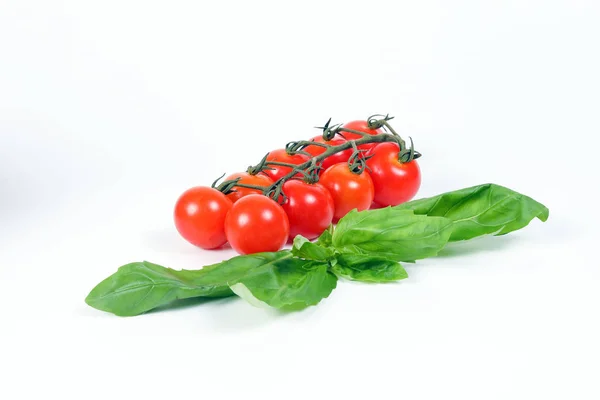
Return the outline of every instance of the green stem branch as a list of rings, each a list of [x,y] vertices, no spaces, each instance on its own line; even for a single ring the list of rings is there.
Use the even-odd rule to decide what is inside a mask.
[[[353,146],[359,146],[364,144],[390,142],[397,142],[397,138],[393,135],[384,133],[385,134],[373,135],[364,134],[366,135],[360,139],[355,140],[351,140],[336,146],[330,146],[326,151],[304,163],[295,166],[291,172],[285,175],[276,181],[273,186],[279,185],[292,178],[300,171],[308,168],[315,163],[319,163],[331,156],[342,151],[353,148]]]
[[[282,187],[285,182],[295,177],[300,173],[306,177],[315,171],[323,160],[335,154],[350,149],[354,149],[353,155],[349,161],[349,167],[355,165],[360,156],[358,147],[365,144],[390,142],[399,144],[400,150],[400,162],[409,162],[419,157],[420,153],[414,151],[411,143],[411,149],[406,149],[406,143],[390,125],[387,121],[393,117],[386,116],[382,119],[377,120],[373,118],[369,118],[369,124],[373,123],[380,127],[384,126],[391,132],[372,135],[337,125],[330,127],[328,122],[322,129],[333,136],[345,132],[361,135],[360,139],[350,140],[335,146],[324,143],[304,140],[288,143],[286,150],[291,154],[301,154],[310,155],[304,149],[309,146],[319,146],[325,148],[324,152],[316,156],[312,156],[308,161],[298,165],[275,161],[267,161],[265,156],[257,166],[249,167],[248,172],[256,174],[272,166],[282,166],[291,168],[290,172],[277,180],[269,187],[241,184],[237,181],[226,181],[218,187],[226,190],[231,191],[235,186],[260,190],[266,195],[273,195],[275,200],[285,196],[282,192]],[[358,170],[362,170],[366,167],[362,165]],[[362,164],[367,160],[363,159]]]

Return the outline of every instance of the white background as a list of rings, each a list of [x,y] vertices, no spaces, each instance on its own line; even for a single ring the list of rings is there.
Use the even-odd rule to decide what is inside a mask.
[[[155,1],[61,1],[0,0],[0,398],[230,398],[341,398],[470,399],[598,399],[599,345],[598,184],[597,147],[600,130],[600,7],[597,1],[391,1],[383,2]],[[545,225],[538,221],[516,234],[452,246],[442,256],[406,266],[411,278],[398,284],[370,285],[341,282],[328,300],[303,312],[285,315],[256,308],[233,298],[122,319],[90,308],[82,301],[93,286],[127,262],[145,259],[174,268],[196,268],[234,255],[232,251],[202,252],[179,238],[172,224],[172,207],[178,195],[189,186],[206,185],[224,172],[235,172],[259,160],[264,153],[291,140],[317,135],[312,127],[332,116],[337,123],[388,111],[395,116],[394,125],[404,136],[412,136],[422,154],[423,196],[491,181],[528,194],[551,208],[551,218]]]

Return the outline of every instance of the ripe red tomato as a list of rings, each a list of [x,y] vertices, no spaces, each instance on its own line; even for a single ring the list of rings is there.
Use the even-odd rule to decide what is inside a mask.
[[[261,252],[272,252],[280,250],[286,244],[289,234],[289,220],[284,210],[278,203],[266,196],[251,194],[238,200],[227,215],[225,222],[225,230],[227,238],[232,247],[240,254],[249,254]]]
[[[351,148],[346,150],[342,151],[328,157],[323,161],[322,166],[322,171],[326,170],[326,169],[335,164],[342,162],[347,162],[352,154],[353,150]],[[345,139],[339,136],[334,137],[332,140],[326,141],[321,134],[321,136],[317,136],[311,139],[311,141],[322,143],[332,146],[338,146],[342,144],[347,142]],[[316,145],[310,145],[303,149],[306,152],[314,156],[320,155],[326,151],[327,148]]]
[[[174,219],[176,228],[183,238],[195,245],[205,249],[213,249],[224,245],[227,241],[224,228],[224,224],[227,214],[232,207],[232,202],[224,194],[217,190],[209,187],[194,187],[183,193],[176,202],[174,213]]]
[[[288,154],[285,149],[276,149],[278,150],[271,151],[267,157],[267,161],[273,161],[287,163],[297,165],[303,164],[310,158],[302,154],[296,154],[292,155]],[[270,167],[274,169],[268,169],[264,171],[273,181],[277,181],[280,178],[291,172],[292,168],[285,166],[270,165]],[[302,176],[301,174],[297,174],[297,176]]]
[[[268,176],[263,173],[259,173],[255,175],[252,175],[246,172],[238,172],[240,173],[235,173],[227,177],[225,180],[233,180],[237,178],[241,178],[238,183],[257,186],[268,187],[273,184],[273,180]],[[246,196],[250,194],[262,194],[260,190],[256,189],[247,188],[239,187],[234,188],[235,191],[226,195],[234,203],[242,197]]]
[[[417,161],[413,160],[407,163],[402,163],[398,160],[399,152],[399,146],[395,143],[381,143],[371,150],[366,156],[373,155],[366,163],[372,169],[370,173],[374,184],[375,190],[374,201],[382,206],[394,206],[409,201],[416,195],[421,183],[421,173]]]
[[[352,172],[349,168],[347,163],[340,163],[334,165],[325,171],[321,177],[319,182],[329,190],[334,200],[335,207],[334,220],[336,222],[354,208],[360,211],[369,209],[373,201],[374,195],[374,189],[372,180],[368,172],[364,171],[359,174]]]
[[[373,129],[368,126],[368,121],[362,120],[358,120],[345,123],[342,128],[345,128],[363,132],[370,135],[377,135],[383,133],[383,129]],[[354,133],[348,132],[342,132],[345,139],[349,141],[361,139],[363,136]],[[369,150],[377,145],[377,143],[372,143],[368,144],[365,144],[358,146],[359,149],[364,150]]]
[[[289,239],[292,240],[297,235],[301,235],[311,240],[317,237],[326,230],[331,223],[334,215],[334,201],[332,196],[328,190],[322,185],[318,183],[314,184],[310,184],[300,180],[289,180],[283,186],[283,192],[287,197],[286,203],[282,206],[288,217],[290,225]]]

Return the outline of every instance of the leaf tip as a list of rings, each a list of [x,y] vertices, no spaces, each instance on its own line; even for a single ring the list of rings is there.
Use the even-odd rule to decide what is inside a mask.
[[[550,212],[548,208],[544,206],[541,212],[538,216],[538,220],[539,218],[542,222],[546,222],[548,220]]]

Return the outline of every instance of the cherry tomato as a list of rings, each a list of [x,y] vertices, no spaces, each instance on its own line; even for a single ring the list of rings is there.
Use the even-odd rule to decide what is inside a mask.
[[[347,163],[340,163],[332,166],[325,171],[321,177],[319,182],[329,190],[334,200],[335,207],[334,220],[336,222],[354,208],[360,211],[369,209],[373,201],[374,195],[374,189],[372,180],[368,172],[364,171],[359,174],[352,172],[349,168]]]
[[[278,203],[266,196],[255,194],[251,194],[238,200],[227,215],[225,223],[225,232],[231,246],[240,254],[249,254],[261,252],[272,252],[280,250],[287,241],[290,231],[288,218],[284,210]]]
[[[368,126],[368,121],[362,120],[358,120],[345,123],[342,128],[345,128],[363,132],[370,135],[377,135],[385,132],[381,129],[373,129]],[[359,140],[364,136],[349,132],[342,132],[343,136],[347,141],[354,140]],[[359,149],[364,150],[369,150],[377,145],[377,143],[372,143],[368,144],[365,144],[358,146]]]
[[[189,242],[199,247],[206,249],[213,249],[224,245],[227,241],[224,228],[224,224],[226,216],[232,207],[232,202],[224,194],[217,190],[209,187],[194,187],[184,192],[179,198],[176,203],[174,213],[174,217],[176,228],[183,238]]]
[[[328,190],[322,185],[318,183],[314,184],[310,184],[300,180],[289,180],[283,186],[283,192],[287,197],[286,203],[282,206],[288,217],[290,225],[290,232],[289,237],[291,241],[297,235],[301,235],[311,240],[317,237],[326,230],[331,223],[334,215],[334,201],[332,196]]]
[[[352,148],[342,151],[328,157],[323,161],[322,166],[322,171],[337,163],[343,162],[347,162],[353,152]],[[339,136],[334,137],[332,140],[327,141],[321,136],[316,136],[310,140],[319,143],[323,143],[332,146],[338,146],[342,144],[347,142],[345,139]],[[320,155],[326,151],[327,148],[316,145],[310,145],[303,149],[306,152],[314,156]]]
[[[309,160],[309,157],[302,154],[296,154],[292,155],[288,154],[285,149],[276,149],[278,150],[271,151],[267,157],[267,161],[274,161],[292,164],[297,165],[302,164]],[[292,168],[285,166],[270,165],[270,167],[274,169],[268,169],[264,171],[273,181],[275,181],[291,172]],[[297,174],[297,176],[302,176],[301,174]]]
[[[268,176],[263,173],[252,175],[246,172],[242,172],[238,173],[235,173],[227,177],[225,180],[232,180],[237,178],[241,178],[238,183],[257,186],[268,187],[273,184],[273,180]],[[235,191],[226,195],[234,203],[242,197],[251,194],[262,194],[261,190],[248,188],[238,187],[233,188]]]
[[[375,189],[374,201],[382,206],[394,206],[409,201],[416,195],[421,183],[421,172],[416,160],[413,160],[407,163],[402,163],[398,160],[399,150],[398,144],[394,143],[381,143],[371,150],[366,156],[373,155],[367,162],[367,164],[371,170],[371,175]]]

